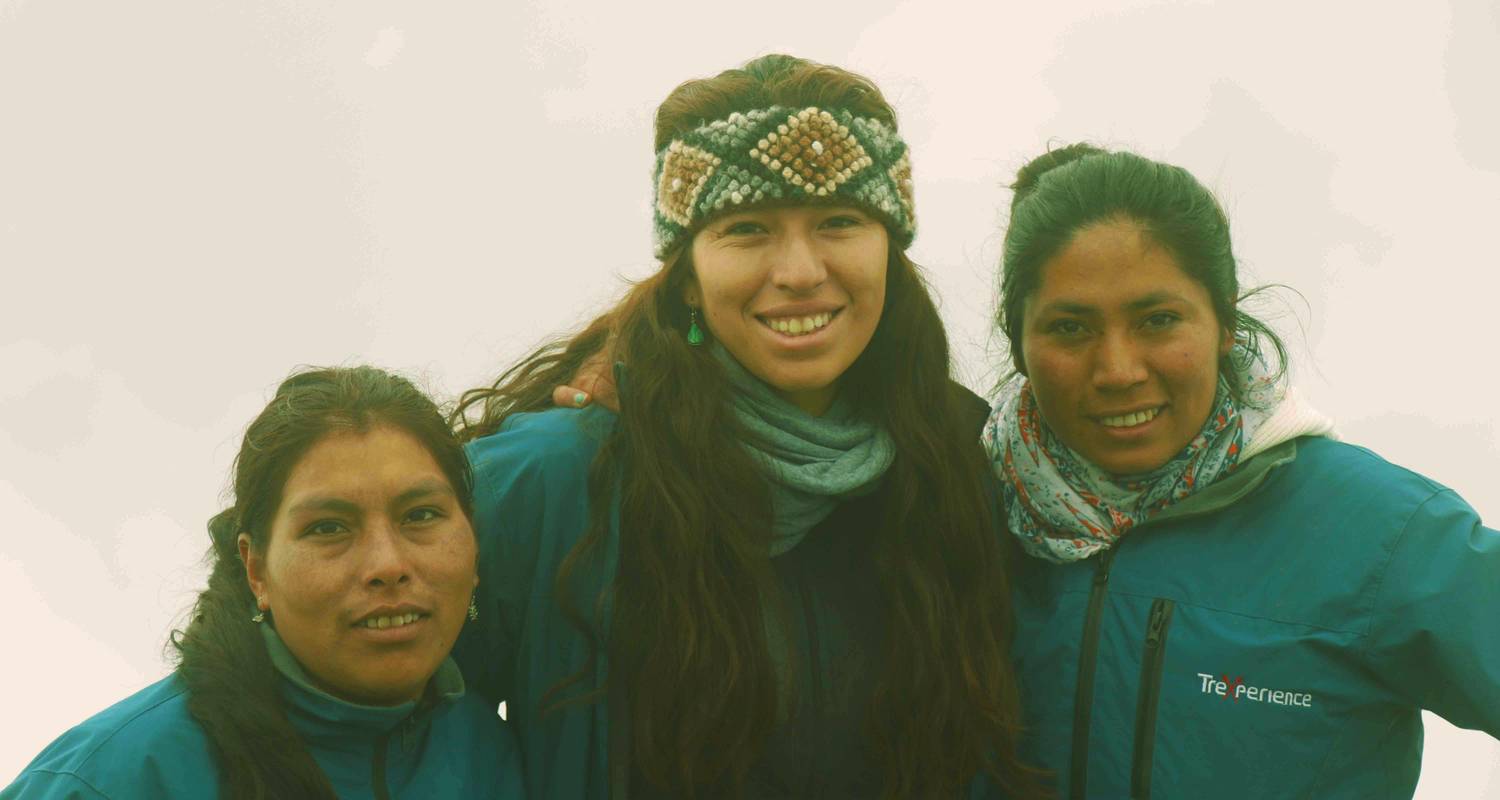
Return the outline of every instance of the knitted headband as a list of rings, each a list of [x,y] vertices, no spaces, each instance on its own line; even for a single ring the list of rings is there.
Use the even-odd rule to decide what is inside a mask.
[[[883,222],[901,249],[909,246],[916,232],[908,149],[892,126],[870,117],[858,117],[845,110],[774,106],[729,115],[678,136],[659,152],[656,159],[654,216],[656,257],[663,258],[712,217],[760,206],[818,203],[846,205],[864,210]]]

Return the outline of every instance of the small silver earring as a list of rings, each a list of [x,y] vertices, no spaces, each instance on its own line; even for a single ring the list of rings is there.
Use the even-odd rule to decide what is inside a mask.
[[[467,617],[469,621],[476,621],[479,617],[479,612],[475,598],[471,593],[471,601],[467,610]]]
[[[266,610],[259,607],[259,605],[265,602],[263,597],[257,599],[257,606],[256,613],[252,616],[251,621],[258,624],[264,622],[266,613]]]

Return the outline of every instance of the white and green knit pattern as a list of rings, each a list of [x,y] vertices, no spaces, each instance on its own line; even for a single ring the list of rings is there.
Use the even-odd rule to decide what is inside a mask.
[[[656,156],[654,212],[656,255],[662,259],[709,218],[754,206],[811,203],[845,204],[865,210],[881,220],[902,249],[910,245],[915,233],[910,164],[906,145],[891,126],[872,118],[856,116],[847,111],[775,106],[731,114],[727,119],[715,120],[675,139]]]

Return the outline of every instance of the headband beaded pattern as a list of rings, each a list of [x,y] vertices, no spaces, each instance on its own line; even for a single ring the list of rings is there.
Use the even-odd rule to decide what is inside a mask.
[[[664,258],[710,218],[759,206],[817,203],[848,205],[869,212],[883,223],[903,250],[916,235],[908,148],[889,124],[839,109],[773,107],[733,113],[681,135],[660,151],[656,158],[654,216],[656,257]]]

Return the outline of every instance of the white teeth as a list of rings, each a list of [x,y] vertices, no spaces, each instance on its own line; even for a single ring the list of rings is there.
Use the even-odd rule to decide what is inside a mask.
[[[377,617],[368,618],[361,625],[370,629],[383,629],[391,627],[398,627],[410,624],[421,618],[419,613],[409,613],[404,615]]]
[[[1118,416],[1101,418],[1100,422],[1107,427],[1130,427],[1142,424],[1153,419],[1161,410],[1157,408]]]
[[[816,315],[799,318],[786,318],[766,319],[767,326],[781,333],[796,336],[813,332],[827,325],[832,319],[833,313],[823,313]]]

